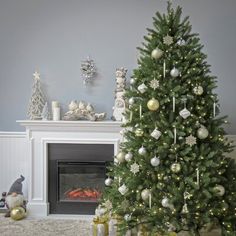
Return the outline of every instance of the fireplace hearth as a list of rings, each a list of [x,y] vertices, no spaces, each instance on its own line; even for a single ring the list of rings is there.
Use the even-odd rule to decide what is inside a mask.
[[[94,214],[95,209],[98,205],[98,201],[104,188],[104,181],[106,177],[106,167],[109,162],[113,161],[114,147],[112,144],[48,144],[48,189],[49,211],[50,214]]]

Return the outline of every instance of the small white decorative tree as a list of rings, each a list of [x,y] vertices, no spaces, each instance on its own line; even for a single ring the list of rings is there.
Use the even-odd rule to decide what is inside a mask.
[[[34,77],[34,81],[32,89],[32,93],[31,98],[29,104],[27,115],[30,120],[35,120],[42,119],[42,114],[43,108],[46,102],[45,97],[41,89],[40,74],[36,71],[33,75]]]

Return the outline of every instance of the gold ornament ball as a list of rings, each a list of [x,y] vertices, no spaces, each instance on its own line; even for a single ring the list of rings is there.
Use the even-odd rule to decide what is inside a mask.
[[[16,207],[12,209],[10,213],[10,215],[12,219],[18,221],[16,220],[20,220],[23,219],[26,215],[25,209],[22,207]]]
[[[178,163],[173,163],[171,166],[171,170],[173,173],[177,173],[180,172],[181,168],[181,165]]]
[[[208,137],[209,133],[207,129],[203,126],[201,127],[197,130],[197,135],[199,139],[204,139]]]
[[[157,59],[161,58],[162,54],[163,56],[163,51],[158,48],[157,48],[153,50],[151,54],[152,58]]]
[[[154,111],[158,110],[159,106],[159,101],[157,99],[153,98],[152,99],[148,101],[147,106],[149,110]]]
[[[119,163],[123,163],[125,160],[125,153],[123,152],[119,152],[116,157],[116,158]]]
[[[135,131],[135,135],[139,137],[143,136],[144,132],[141,128],[137,128]]]

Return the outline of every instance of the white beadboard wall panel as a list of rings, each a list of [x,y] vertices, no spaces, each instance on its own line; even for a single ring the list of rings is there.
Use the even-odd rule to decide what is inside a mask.
[[[29,173],[28,173],[30,161],[29,158],[29,144],[27,140],[26,133],[24,132],[0,132],[0,195],[4,191],[8,191],[11,185],[15,179],[19,177],[20,174],[24,175],[26,179],[23,183],[23,191],[26,197],[28,193],[28,185],[27,185]],[[229,135],[228,138],[236,143],[236,135]],[[236,148],[229,156],[236,159]]]
[[[23,192],[26,197],[28,192],[27,186],[28,186],[27,182],[28,178],[28,171],[29,159],[27,141],[25,132],[0,132],[0,194],[5,191],[9,191],[11,185],[21,174],[26,177],[23,183]]]

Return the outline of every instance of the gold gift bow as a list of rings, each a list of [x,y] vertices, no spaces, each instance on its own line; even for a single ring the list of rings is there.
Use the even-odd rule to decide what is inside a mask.
[[[97,236],[97,226],[98,224],[102,224],[104,225],[105,235],[106,236],[108,236],[109,230],[107,220],[108,222],[108,217],[98,217],[98,216],[94,218],[93,221],[94,225],[93,226],[93,236]]]

